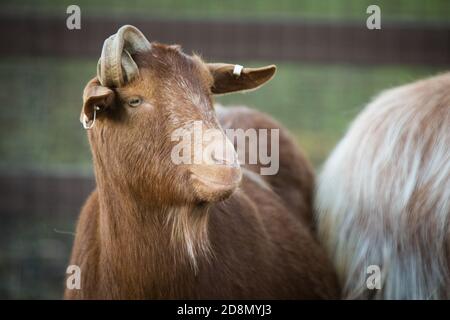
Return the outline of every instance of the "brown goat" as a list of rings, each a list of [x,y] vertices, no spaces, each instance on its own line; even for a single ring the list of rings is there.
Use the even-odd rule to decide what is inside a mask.
[[[81,213],[70,263],[81,268],[81,289],[66,289],[65,298],[75,299],[253,298],[337,298],[339,293],[334,272],[322,249],[316,241],[311,230],[313,177],[311,168],[282,127],[280,135],[280,170],[277,176],[260,176],[256,170],[258,165],[240,167],[234,151],[231,157],[218,158],[210,154],[214,164],[175,165],[171,159],[174,142],[169,138],[174,130],[193,121],[201,121],[204,127],[223,131],[213,107],[212,94],[254,89],[269,80],[275,72],[274,66],[257,69],[245,68],[236,76],[234,65],[204,63],[199,57],[184,54],[179,47],[151,43],[133,26],[123,26],[116,34],[105,41],[97,75],[85,88],[82,119],[86,127],[93,126],[87,131],[93,157],[97,188],[90,196]],[[226,126],[244,128],[279,128],[278,124],[262,114],[250,110],[232,109],[221,112],[220,121]]]

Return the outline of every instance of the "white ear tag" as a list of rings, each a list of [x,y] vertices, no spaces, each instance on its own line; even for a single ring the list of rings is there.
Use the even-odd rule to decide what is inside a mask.
[[[96,114],[98,110],[100,110],[101,109],[97,106],[94,106],[94,110],[93,119],[91,122],[89,119],[86,115],[87,114],[83,114],[83,116],[81,120],[81,122],[83,126],[83,128],[87,130],[91,129],[94,125],[96,120]]]
[[[237,76],[238,77],[240,76],[243,69],[243,66],[241,65],[236,64],[234,67],[233,71],[233,75]]]

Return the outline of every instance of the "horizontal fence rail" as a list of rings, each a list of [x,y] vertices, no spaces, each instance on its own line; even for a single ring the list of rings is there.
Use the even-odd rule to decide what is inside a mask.
[[[0,213],[7,215],[26,215],[31,217],[34,214],[50,216],[53,214],[63,214],[67,216],[75,218],[89,195],[95,188],[95,183],[93,178],[74,176],[66,176],[38,175],[34,174],[30,175],[12,175],[0,174]]]
[[[68,30],[66,26],[66,15],[54,16],[13,15],[4,13],[0,15],[1,40],[3,44],[0,48],[0,56],[12,56],[23,55],[30,56],[99,57],[104,39],[124,24],[133,24],[142,30],[150,39],[166,43],[177,43],[182,45],[188,53],[193,49],[208,59],[247,60],[267,60],[326,63],[450,65],[450,24],[441,25],[427,24],[423,25],[409,24],[382,23],[382,30],[367,30],[364,20],[360,23],[328,22],[285,21],[183,20],[169,20],[160,18],[94,17],[83,16],[81,22],[81,30]]]

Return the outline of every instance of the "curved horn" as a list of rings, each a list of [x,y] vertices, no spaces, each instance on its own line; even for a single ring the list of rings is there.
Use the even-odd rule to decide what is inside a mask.
[[[122,86],[139,75],[139,70],[131,55],[138,52],[144,52],[150,50],[151,45],[145,37],[136,27],[129,25],[124,25],[115,34],[106,39],[103,45],[101,56],[98,63],[97,70],[97,76],[102,86],[109,87],[118,87]]]

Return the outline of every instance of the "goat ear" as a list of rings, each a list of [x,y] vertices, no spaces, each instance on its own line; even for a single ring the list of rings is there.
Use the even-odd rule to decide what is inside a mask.
[[[274,75],[276,71],[276,65],[271,65],[259,68],[243,68],[242,66],[238,65],[219,63],[210,63],[208,66],[210,72],[213,77],[214,81],[211,91],[216,94],[221,94],[239,91],[255,89],[259,87],[271,79]]]
[[[111,106],[114,100],[114,91],[107,87],[102,86],[97,78],[93,78],[95,79],[90,80],[86,86],[83,93],[83,106],[80,117],[80,122],[90,122],[94,120],[94,112],[96,107],[103,110]]]

